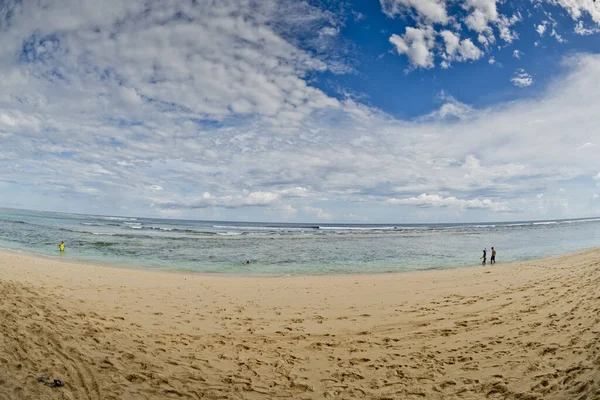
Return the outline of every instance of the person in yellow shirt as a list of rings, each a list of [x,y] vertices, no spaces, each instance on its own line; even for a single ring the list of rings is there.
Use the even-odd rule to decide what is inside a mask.
[[[64,252],[65,248],[65,246],[64,241],[61,241],[61,242],[58,247],[59,247],[59,251]]]

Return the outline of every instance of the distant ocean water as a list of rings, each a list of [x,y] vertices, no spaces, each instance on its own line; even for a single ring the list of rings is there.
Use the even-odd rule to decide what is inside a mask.
[[[500,223],[452,224],[315,224],[264,223],[180,220],[68,214],[5,209],[0,209],[0,247],[50,256],[59,256],[58,243],[66,242],[64,258],[123,266],[229,274],[260,275],[366,273],[379,273],[452,268],[478,265],[483,249],[493,246],[497,249],[498,266],[507,262],[555,255],[600,246],[600,218]]]

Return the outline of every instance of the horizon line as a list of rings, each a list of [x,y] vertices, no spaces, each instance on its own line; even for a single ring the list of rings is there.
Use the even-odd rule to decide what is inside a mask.
[[[136,218],[151,219],[174,221],[216,222],[221,223],[240,223],[265,224],[300,225],[338,225],[342,224],[353,225],[413,225],[459,225],[482,224],[504,224],[534,222],[555,222],[585,220],[600,219],[600,216],[575,217],[533,220],[490,221],[449,222],[406,222],[402,223],[388,222],[373,223],[341,222],[273,222],[240,220],[216,220],[187,218],[151,217],[128,215],[104,214],[92,214],[69,212],[31,209],[0,206],[0,209],[22,211],[39,212],[94,217]]]

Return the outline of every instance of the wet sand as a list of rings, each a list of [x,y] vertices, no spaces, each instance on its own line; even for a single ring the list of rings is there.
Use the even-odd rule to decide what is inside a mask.
[[[209,276],[101,267],[61,260],[45,259],[0,252],[0,399],[356,399],[600,399],[600,248],[550,259],[453,270],[385,275],[285,277],[239,277]],[[64,381],[65,387],[53,388],[38,382],[40,375]]]

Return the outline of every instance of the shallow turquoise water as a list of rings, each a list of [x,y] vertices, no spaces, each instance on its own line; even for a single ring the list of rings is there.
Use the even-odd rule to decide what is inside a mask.
[[[107,263],[121,266],[236,274],[321,274],[398,272],[414,270],[451,268],[478,265],[483,248],[494,246],[498,251],[498,263],[555,255],[600,246],[600,219],[502,223],[405,225],[391,224],[369,225],[297,224],[277,224],[175,220],[79,215],[4,209],[0,209],[0,247],[27,251],[43,255],[58,255],[58,242],[65,241],[67,247],[64,257],[79,260]],[[251,265],[244,264],[245,260],[251,260]]]

